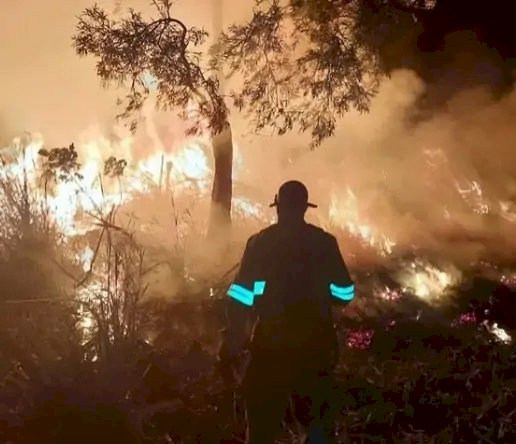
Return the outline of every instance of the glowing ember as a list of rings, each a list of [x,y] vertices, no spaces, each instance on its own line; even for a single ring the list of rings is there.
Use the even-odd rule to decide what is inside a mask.
[[[469,311],[467,312],[462,313],[456,318],[458,319],[454,320],[452,324],[455,326],[473,325],[478,323],[478,319],[474,311]]]
[[[402,296],[402,294],[400,290],[390,289],[389,287],[385,287],[383,290],[375,289],[374,292],[375,296],[379,297],[382,299],[390,301],[395,301],[399,300]]]
[[[505,285],[511,288],[512,289],[516,289],[516,275],[512,274],[506,275],[508,274],[501,276],[500,281]]]
[[[476,181],[472,181],[468,183],[465,187],[461,187],[459,182],[456,181],[455,185],[456,185],[457,190],[465,202],[472,208],[475,213],[480,214],[489,214],[489,206],[483,197],[483,193],[480,184]]]
[[[346,342],[348,347],[353,348],[364,350],[369,348],[371,346],[374,336],[374,330],[368,329],[361,329],[359,330],[351,331],[348,335]]]

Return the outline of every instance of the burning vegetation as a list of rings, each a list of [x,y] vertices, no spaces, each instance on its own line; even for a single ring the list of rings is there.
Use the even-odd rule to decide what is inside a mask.
[[[172,153],[159,153],[137,162],[119,156],[124,149],[130,154],[131,139],[123,140],[103,162],[98,145],[89,142],[79,147],[45,148],[41,140],[18,141],[4,154],[1,172],[2,225],[2,336],[3,340],[2,439],[8,442],[83,442],[100,437],[133,442],[218,441],[237,438],[243,431],[237,391],[224,385],[215,358],[222,318],[222,300],[246,234],[271,221],[250,195],[235,196],[234,242],[223,258],[203,249],[205,226],[192,223],[206,217],[212,171],[206,152],[209,141],[191,138]],[[498,436],[503,443],[510,433],[514,392],[510,384],[514,351],[512,339],[514,293],[509,269],[498,269],[497,264],[469,267],[398,249],[395,241],[361,220],[353,192],[349,189],[344,195],[331,197],[323,224],[333,227],[354,265],[361,296],[346,312],[337,314],[343,352],[338,372],[340,377],[335,399],[340,415],[340,434],[353,442],[372,442],[388,434],[402,440],[474,440],[481,436]],[[205,202],[197,217],[189,204]],[[285,428],[295,435],[295,419],[291,418]],[[51,412],[68,417],[63,426]],[[83,430],[84,421],[97,425]],[[440,421],[427,422],[429,414]]]
[[[128,443],[242,442],[244,429],[240,388],[228,384],[216,358],[224,316],[225,294],[248,235],[274,221],[267,204],[286,175],[304,178],[320,206],[309,220],[335,233],[357,284],[357,301],[335,316],[341,349],[334,400],[341,443],[397,442],[514,442],[516,269],[514,261],[515,206],[514,91],[498,98],[479,88],[453,95],[446,107],[425,115],[423,103],[436,91],[411,70],[422,65],[413,59],[399,60],[400,22],[413,38],[424,27],[425,45],[437,45],[437,37],[426,28],[454,10],[446,1],[339,2],[331,1],[260,1],[248,22],[223,31],[208,60],[202,55],[209,34],[176,18],[170,0],[155,0],[151,19],[135,11],[113,16],[97,6],[85,10],[79,19],[73,44],[77,54],[95,56],[98,76],[108,85],[128,87],[122,117],[129,120],[132,131],[116,127],[114,136],[88,132],[67,146],[48,146],[42,137],[19,138],[1,151],[0,180],[0,442],[19,444],[115,442]],[[300,435],[295,415],[286,417],[282,442],[298,442]],[[158,130],[160,118],[163,110],[173,141]],[[262,132],[253,139],[240,137],[250,126]],[[172,107],[181,111],[181,124],[167,113]],[[288,134],[295,128],[308,135],[303,139]]]

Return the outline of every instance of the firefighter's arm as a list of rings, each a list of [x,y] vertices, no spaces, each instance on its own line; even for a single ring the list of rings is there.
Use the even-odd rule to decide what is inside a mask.
[[[223,337],[223,341],[220,358],[226,360],[232,360],[241,354],[247,346],[251,332],[252,323],[254,316],[254,312],[253,307],[255,298],[263,293],[264,283],[256,280],[257,270],[257,258],[253,238],[251,238],[247,243],[238,271],[234,279],[227,292],[226,299],[226,325]]]
[[[331,236],[327,253],[328,267],[328,278],[329,291],[332,297],[332,301],[340,305],[346,305],[354,299],[355,295],[355,285],[350,275],[336,240],[333,236]]]

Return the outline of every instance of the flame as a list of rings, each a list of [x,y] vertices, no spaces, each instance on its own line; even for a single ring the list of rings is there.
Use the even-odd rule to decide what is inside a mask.
[[[401,291],[396,289],[392,289],[386,286],[382,289],[375,289],[374,292],[375,296],[388,301],[395,301],[399,300],[402,296],[402,295]]]
[[[68,181],[59,181],[48,195],[44,195],[38,180],[41,172],[38,168],[41,162],[38,152],[44,145],[44,139],[38,136],[23,148],[20,139],[15,140],[10,148],[3,154],[11,159],[0,167],[0,174],[15,177],[26,176],[37,194],[46,201],[55,220],[65,236],[78,236],[93,228],[93,222],[79,216],[83,213],[102,213],[109,208],[129,203],[139,195],[162,189],[184,192],[191,191],[204,195],[208,194],[213,173],[206,152],[210,142],[203,137],[189,139],[171,153],[159,144],[159,149],[139,160],[134,160],[135,140],[130,134],[120,138],[116,144],[101,136],[95,135],[78,144],[77,148],[82,164],[78,172],[81,177]],[[348,186],[342,194],[332,193],[327,216],[331,223],[345,230],[385,255],[391,254],[397,242],[382,233],[374,226],[369,224],[354,192]],[[402,285],[402,291],[409,290],[419,297],[428,300],[437,299],[460,280],[460,274],[453,268],[441,269],[429,264],[415,261],[400,273],[399,281]],[[455,182],[458,191],[466,202],[478,213],[483,214],[490,211],[478,181],[469,181],[466,186]],[[269,223],[270,217],[263,206],[243,196],[237,196],[232,200],[235,213]],[[128,164],[122,177],[110,178],[104,175],[104,160],[111,155],[127,160]],[[86,247],[78,259],[84,271],[89,270],[93,256],[92,248]],[[400,291],[384,288],[377,295],[385,300],[398,300],[401,296]],[[434,167],[442,161],[442,152],[429,150],[426,154]],[[235,178],[243,167],[240,150],[236,149]],[[508,203],[502,203],[501,208],[507,217],[514,216]]]
[[[3,177],[14,177],[18,178],[26,176],[29,182],[30,183],[34,183],[37,177],[38,153],[43,144],[43,140],[39,137],[37,137],[32,141],[25,147],[24,147],[20,138],[15,138],[11,146],[3,149],[0,154],[4,165],[0,165],[0,172]]]
[[[139,163],[137,168],[152,184],[161,186],[164,185],[168,187],[172,185],[180,189],[188,188],[189,186],[194,185],[203,191],[207,191],[209,186],[209,181],[211,172],[206,155],[202,149],[200,143],[194,142],[186,146],[177,153],[173,154],[159,152],[144,160]],[[142,191],[149,191],[149,187],[144,185],[141,189],[138,184],[133,184]]]
[[[42,165],[44,158],[38,153],[44,146],[44,138],[37,136],[26,144],[20,139],[14,140],[10,147],[1,150],[0,177],[7,179],[25,177],[33,198],[45,203],[53,220],[66,239],[82,236],[95,227],[95,219],[83,216],[88,214],[103,215],[114,206],[124,205],[134,200],[137,196],[165,189],[177,192],[192,192],[207,195],[213,173],[206,154],[209,142],[203,137],[189,139],[171,153],[160,149],[141,159],[135,160],[132,155],[136,150],[134,138],[130,135],[121,138],[116,144],[103,137],[93,134],[76,144],[80,166],[76,175],[70,174],[67,180],[60,180],[44,183],[42,179]],[[81,303],[79,324],[85,340],[95,326],[95,321],[88,307],[97,305],[105,293],[101,285],[102,277],[108,272],[100,264],[94,275],[75,293]],[[128,161],[123,173],[120,177],[109,177],[104,174],[105,160],[110,156]],[[75,260],[85,273],[90,271],[94,257],[94,250],[88,245],[76,255]],[[245,211],[250,213],[255,206],[250,202],[246,202]]]
[[[257,219],[261,221],[267,221],[271,222],[265,212],[264,208],[261,204],[253,202],[247,198],[241,197],[235,197],[232,203],[234,211],[239,214],[245,217],[251,217]]]
[[[473,181],[468,182],[463,188],[459,182],[460,181],[455,181],[455,185],[457,190],[467,205],[469,205],[472,210],[479,215],[488,214],[490,210],[489,206],[485,198],[484,198],[482,189],[478,181],[473,180]]]
[[[20,138],[13,141],[12,146],[1,151],[5,163],[0,169],[0,173],[4,177],[19,177],[26,176],[34,194],[40,201],[45,201],[54,220],[65,236],[75,236],[83,234],[92,228],[92,224],[81,219],[80,214],[103,214],[107,209],[128,203],[140,194],[146,194],[162,188],[183,192],[187,189],[194,190],[205,194],[208,192],[212,173],[203,147],[206,143],[206,139],[189,140],[175,152],[170,153],[162,151],[157,152],[137,162],[133,162],[132,154],[134,147],[134,140],[132,136],[127,136],[115,145],[102,137],[97,137],[78,145],[77,149],[81,164],[77,177],[72,175],[68,181],[59,181],[49,190],[44,190],[39,180],[42,172],[40,168],[42,160],[38,153],[44,145],[43,139],[38,137],[23,148]],[[113,154],[119,159],[125,159],[128,163],[123,175],[115,179],[104,176],[104,160]],[[87,158],[82,162],[82,154],[87,154]]]
[[[508,334],[506,330],[502,328],[498,327],[498,323],[493,323],[495,324],[489,325],[487,327],[489,331],[495,338],[498,342],[500,342],[504,344],[511,344],[512,342],[512,338],[510,334]]]
[[[419,261],[413,261],[408,268],[399,273],[399,281],[402,283],[404,291],[411,292],[418,297],[429,301],[441,298],[445,293],[448,288],[457,284],[461,277],[459,271],[449,266],[447,270],[442,270],[430,264]]]
[[[396,244],[393,240],[384,235],[377,233],[375,229],[371,226],[363,223],[360,218],[356,195],[348,188],[344,197],[339,199],[334,192],[332,195],[329,208],[329,218],[332,223],[348,231],[353,235],[359,238],[371,246],[380,250],[385,255],[391,254],[393,248]]]
[[[102,294],[102,285],[97,281],[93,280],[85,286],[78,290],[77,297],[82,303],[79,310],[79,327],[82,332],[83,342],[87,342],[95,326],[95,320],[92,312],[88,305],[99,305],[98,297]]]
[[[79,259],[81,264],[82,264],[83,271],[87,272],[91,268],[92,262],[94,258],[94,251],[88,246],[86,246],[80,255]]]

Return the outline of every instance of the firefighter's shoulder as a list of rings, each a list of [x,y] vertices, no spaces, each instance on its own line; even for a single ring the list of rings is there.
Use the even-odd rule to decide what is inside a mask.
[[[254,236],[252,236],[255,242],[266,242],[271,240],[275,238],[278,234],[278,228],[277,224],[273,224],[256,233]]]
[[[332,245],[337,243],[337,240],[335,236],[334,236],[330,233],[319,227],[311,224],[307,224],[312,235],[314,239],[314,241],[326,244],[327,245]]]
[[[265,228],[254,234],[249,237],[247,242],[247,246],[250,247],[255,246],[253,245],[259,244],[270,239],[273,234],[274,230],[274,225]]]

